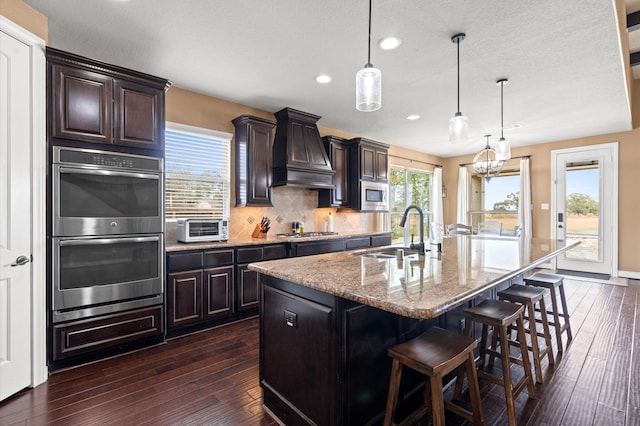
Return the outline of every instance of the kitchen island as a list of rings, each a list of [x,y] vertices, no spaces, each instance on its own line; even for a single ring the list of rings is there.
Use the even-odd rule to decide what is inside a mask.
[[[249,268],[260,273],[261,291],[260,334],[260,376],[265,408],[286,424],[354,425],[380,423],[384,413],[391,362],[386,352],[389,347],[412,338],[435,325],[459,332],[463,324],[461,310],[483,299],[495,297],[495,291],[521,279],[523,273],[550,260],[557,255],[575,246],[578,242],[500,237],[459,236],[444,239],[441,253],[433,252],[420,256],[407,250],[400,252],[395,247],[377,248],[249,264]],[[414,374],[404,374],[399,410],[408,409],[419,402],[421,377]]]

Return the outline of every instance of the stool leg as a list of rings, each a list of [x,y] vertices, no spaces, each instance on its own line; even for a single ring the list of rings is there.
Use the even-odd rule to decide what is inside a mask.
[[[524,330],[524,322],[522,316],[516,321],[518,330],[518,335],[520,342],[520,349],[522,353],[523,365],[525,376],[528,376],[527,382],[528,394],[530,399],[536,398],[533,377],[531,371],[531,365],[529,360],[528,351],[526,343],[526,334]]]
[[[545,342],[546,347],[548,348],[547,353],[548,359],[550,365],[555,365],[555,360],[553,354],[550,332],[548,321],[546,305],[543,297],[539,302],[540,303],[541,319],[542,323]]]
[[[426,409],[424,413],[423,420],[424,424],[427,425],[429,424],[430,413],[429,412],[432,406],[431,385],[430,380],[425,380],[424,394],[423,396],[424,400],[424,404]]]
[[[540,354],[537,335],[537,329],[535,319],[535,309],[532,303],[526,303],[529,317],[529,333],[531,337],[531,345],[532,349],[535,368],[536,382],[542,383],[542,378],[540,358]],[[527,346],[525,341],[525,347]],[[533,317],[533,321],[531,320]],[[526,332],[525,337],[526,339]]]
[[[567,346],[572,340],[572,333],[570,325],[569,316],[569,312],[567,307],[565,294],[563,285],[559,286],[560,293],[560,297],[563,310],[563,318],[567,333]]]
[[[384,426],[390,426],[393,424],[396,410],[402,371],[402,366],[399,360],[393,359],[388,396],[386,407],[384,422]]]
[[[557,302],[557,298],[555,289],[551,288],[550,294],[551,298],[553,315],[554,321],[554,325],[558,350],[559,353],[563,352],[562,339],[561,335],[562,331],[560,321],[559,310],[559,306]]]
[[[485,366],[485,360],[488,335],[488,327],[485,323],[482,326],[482,332],[480,345],[479,350],[480,361],[479,366],[480,369],[484,370]]]
[[[452,397],[456,400],[459,400],[461,396],[463,384],[464,377],[463,372],[464,372],[463,367],[458,367],[457,372],[456,383],[454,391],[454,396]],[[465,318],[465,327],[463,331],[463,335],[470,337],[473,326],[472,320],[468,318]],[[482,360],[482,355],[480,357]],[[475,367],[475,361],[474,364]]]
[[[499,327],[500,339],[501,357],[503,373],[504,387],[508,418],[510,426],[515,426],[517,425],[513,393],[513,387],[510,369],[510,355],[508,339],[506,327]]]
[[[483,426],[484,422],[482,412],[481,400],[477,374],[473,352],[470,352],[467,360],[465,363],[465,368],[468,381],[468,385],[474,421],[474,426]]]
[[[491,350],[495,352],[497,350],[498,334],[498,333],[495,327],[493,329],[492,337]],[[491,353],[489,355],[488,367],[493,367],[494,363],[495,356]]]
[[[442,377],[439,375],[435,375],[429,378],[430,383],[431,393],[431,403],[433,423],[434,426],[445,426],[444,398],[443,394],[442,383]]]

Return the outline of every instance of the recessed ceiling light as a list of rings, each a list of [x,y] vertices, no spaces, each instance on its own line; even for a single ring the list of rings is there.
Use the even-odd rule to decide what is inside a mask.
[[[418,120],[420,117],[420,115],[412,114],[406,117],[407,120]]]
[[[514,123],[512,127],[515,128],[520,128],[524,126],[520,123]]]
[[[395,49],[399,47],[401,43],[400,39],[396,37],[387,37],[383,38],[378,41],[378,45],[381,49],[386,50],[391,50]]]
[[[330,82],[332,80],[330,76],[325,74],[320,74],[322,75],[319,75],[315,78],[316,82],[322,84],[326,84]]]

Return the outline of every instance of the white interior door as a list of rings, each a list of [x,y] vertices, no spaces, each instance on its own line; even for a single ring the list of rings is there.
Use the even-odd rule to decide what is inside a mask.
[[[579,246],[557,257],[557,269],[605,274],[617,276],[617,143],[612,143],[568,149],[552,151],[553,177],[552,236],[558,239],[580,240]]]
[[[30,79],[31,47],[0,30],[0,400],[32,384],[31,367],[31,257],[31,168],[30,162],[31,134],[31,83]]]

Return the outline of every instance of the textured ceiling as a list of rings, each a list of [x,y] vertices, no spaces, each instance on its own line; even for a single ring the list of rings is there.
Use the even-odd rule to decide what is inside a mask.
[[[514,147],[632,129],[623,64],[629,59],[622,56],[613,1],[593,0],[484,1],[440,0],[373,0],[371,62],[383,72],[383,109],[368,114],[355,110],[355,72],[367,62],[367,0],[246,0],[242,1],[200,0],[24,0],[49,18],[50,46],[170,79],[175,86],[273,112],[288,106],[322,116],[318,124],[444,157],[477,152],[484,146],[484,133],[500,136],[500,91],[494,81],[505,76],[511,81],[505,88],[505,134]],[[456,112],[456,48],[449,38],[459,31],[468,35],[460,46],[461,68],[461,111],[470,118],[470,142],[462,147],[448,144],[448,120]],[[395,51],[383,51],[374,46],[377,39],[394,34],[402,39],[402,45]],[[329,85],[318,85],[313,79],[320,73],[329,73],[334,79]],[[406,121],[408,114],[420,114],[421,120]]]

